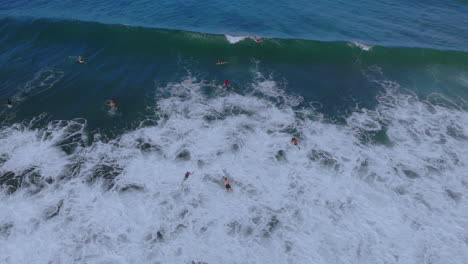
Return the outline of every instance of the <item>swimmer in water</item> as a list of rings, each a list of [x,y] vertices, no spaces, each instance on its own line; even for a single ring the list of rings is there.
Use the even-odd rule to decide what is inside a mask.
[[[114,99],[110,99],[112,100],[108,100],[107,103],[111,108],[111,110],[116,110],[117,108],[116,103],[118,102]]]
[[[225,80],[224,83],[227,88],[229,85],[229,81],[227,80]]]
[[[83,57],[82,56],[78,56],[78,63],[83,64],[85,64],[85,61]]]
[[[226,61],[217,60],[219,61],[215,64],[218,65],[223,65],[229,63]]]
[[[294,136],[291,140],[291,141],[294,145],[298,147],[298,149],[301,149],[298,144],[298,141]]]
[[[264,41],[260,38],[256,36],[251,36],[250,38],[256,42],[261,42]]]
[[[188,179],[191,174],[190,172],[186,172],[184,177],[184,181],[188,180]]]
[[[297,146],[298,145],[298,141],[294,136],[291,140],[292,143]]]
[[[227,192],[231,192],[233,191],[230,185],[230,182],[228,178],[224,177],[224,184]]]
[[[9,99],[7,99],[7,106],[11,108],[13,106],[13,102]]]

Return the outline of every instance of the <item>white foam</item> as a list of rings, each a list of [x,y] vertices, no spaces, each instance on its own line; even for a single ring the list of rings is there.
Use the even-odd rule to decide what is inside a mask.
[[[247,38],[247,36],[237,36],[225,35],[225,36],[227,40],[230,44],[234,44],[243,40]]]
[[[214,86],[216,97],[206,97],[203,88],[216,85],[190,78],[159,88],[155,114],[161,117],[157,126],[138,128],[110,141],[100,141],[78,148],[67,156],[56,144],[73,135],[82,135],[82,129],[63,129],[71,125],[51,125],[44,131],[30,128],[4,129],[0,135],[1,154],[10,157],[0,167],[2,173],[7,170],[18,172],[29,166],[40,166],[43,176],[72,175],[71,179],[60,181],[31,196],[24,187],[13,194],[0,196],[0,226],[12,225],[0,233],[0,263],[198,263],[425,263],[430,262],[465,263],[468,258],[466,249],[468,205],[465,195],[468,147],[467,139],[468,113],[461,110],[432,105],[411,95],[401,93],[393,85],[379,98],[380,104],[373,110],[360,109],[349,116],[345,125],[301,118],[303,112],[292,110],[303,99],[286,94],[272,79],[259,75],[251,85],[252,94],[239,95]],[[387,131],[388,145],[366,143],[365,137],[383,130]],[[105,191],[100,182],[114,173],[116,177],[111,191]],[[232,178],[233,193],[226,193],[221,182],[223,175]],[[196,171],[187,182],[181,184],[185,171]],[[289,143],[292,135],[299,139],[300,150]],[[190,152],[190,159],[177,158],[183,150]],[[90,180],[98,173],[102,178]],[[164,239],[157,239],[159,230]],[[59,206],[59,213],[51,218]]]
[[[370,51],[373,47],[369,45],[364,44],[356,42],[352,42],[352,46],[353,44],[354,46],[359,48],[364,51]]]

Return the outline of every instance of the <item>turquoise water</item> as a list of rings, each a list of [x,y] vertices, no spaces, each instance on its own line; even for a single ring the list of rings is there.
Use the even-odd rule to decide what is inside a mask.
[[[468,98],[465,79],[467,75],[467,54],[459,51],[441,51],[416,48],[390,48],[376,46],[367,51],[353,43],[345,42],[323,42],[303,40],[268,39],[261,43],[246,39],[234,44],[229,43],[226,36],[92,23],[65,21],[3,19],[1,23],[3,36],[1,61],[6,65],[0,73],[4,84],[1,89],[5,97],[23,103],[21,107],[15,108],[14,121],[32,118],[45,112],[53,119],[87,118],[92,129],[99,126],[127,128],[145,116],[145,109],[154,94],[154,86],[180,81],[190,75],[221,85],[225,79],[230,80],[235,91],[244,94],[249,91],[248,86],[259,72],[279,83],[284,83],[286,91],[305,97],[301,107],[306,107],[315,103],[321,113],[335,120],[356,107],[372,108],[376,102],[376,95],[383,91],[366,72],[379,75],[379,80],[392,79],[424,98],[433,93],[441,93],[465,108],[464,102]],[[111,98],[119,99],[121,111],[118,118],[107,118],[106,106],[102,103]],[[76,64],[78,54],[86,57],[87,65]],[[215,64],[218,59],[227,60],[230,64],[221,66]],[[50,89],[52,85],[61,89]],[[46,85],[41,83],[48,78]]]
[[[466,248],[468,208],[466,176],[468,149],[468,104],[467,1],[357,1],[300,1],[293,4],[279,1],[99,1],[33,1],[4,1],[0,2],[0,101],[13,100],[13,107],[1,106],[0,112],[0,263],[373,263],[468,263]],[[223,177],[229,177],[234,191],[228,194],[223,188]],[[105,104],[109,99],[117,99],[117,109]],[[247,37],[254,34],[263,38],[261,43]],[[194,172],[187,181],[182,181],[186,171]],[[297,147],[289,142],[294,136],[300,141]],[[83,55],[86,64],[76,62]],[[218,59],[229,63],[217,66]]]

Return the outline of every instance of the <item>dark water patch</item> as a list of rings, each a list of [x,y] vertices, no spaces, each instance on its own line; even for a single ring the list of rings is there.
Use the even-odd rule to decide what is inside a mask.
[[[44,212],[44,219],[48,220],[57,216],[58,216],[63,205],[63,200],[60,200],[57,205],[55,205],[45,209]]]
[[[394,188],[393,189],[396,193],[400,195],[404,195],[407,194],[407,191],[405,187],[403,186],[398,186]]]
[[[307,155],[309,159],[315,162],[319,162],[320,164],[324,166],[333,168],[336,170],[338,170],[340,166],[337,159],[330,153],[326,151],[312,149]]]
[[[93,176],[93,179],[98,178],[106,179],[111,180],[115,179],[116,177],[122,173],[123,169],[115,165],[112,165],[98,164],[94,170]]]
[[[468,140],[468,137],[464,134],[463,129],[461,126],[457,125],[447,126],[447,134],[455,139],[460,140]]]
[[[198,168],[203,168],[205,166],[205,162],[202,160],[198,160],[197,163]]]
[[[117,238],[117,242],[118,241],[121,243],[125,243],[125,244],[130,242],[130,241],[127,236],[126,234],[119,234]]]
[[[251,226],[248,225],[246,226],[245,227],[242,234],[243,234],[244,237],[248,237],[252,235],[254,231],[254,228]]]
[[[290,252],[292,250],[293,244],[291,241],[284,241],[284,248],[286,253]]]
[[[86,120],[82,119],[76,119],[68,121],[53,121],[49,123],[49,127],[53,127],[54,131],[61,130],[62,132],[62,139],[57,142],[54,146],[58,147],[68,155],[70,155],[74,153],[78,147],[84,147],[88,146],[88,137],[84,134],[84,129],[86,126]]]
[[[410,179],[415,179],[420,178],[420,175],[414,171],[409,169],[404,169],[401,171],[405,174],[404,175]]]
[[[139,127],[142,128],[150,127],[154,127],[158,125],[158,122],[156,120],[150,119],[146,119],[144,120],[139,123]],[[153,116],[152,118],[154,118]]]
[[[228,231],[226,232],[230,235],[234,235],[240,233],[240,232],[242,229],[242,225],[237,221],[233,221],[227,224]]]
[[[128,184],[124,186],[123,186],[118,189],[119,192],[123,192],[136,191],[143,191],[145,189],[144,186],[139,185],[135,184]]]
[[[253,114],[250,112],[245,110],[238,106],[232,105],[223,109],[221,112],[213,111],[203,116],[203,119],[209,123],[211,123],[215,121],[219,121],[224,120],[228,117],[232,116],[236,116],[243,115],[250,116]]]
[[[242,115],[251,116],[252,114],[252,112],[246,110],[239,106],[235,105],[226,105],[220,114],[221,114],[224,120],[225,117],[232,116],[238,116]]]
[[[445,189],[445,191],[448,197],[452,199],[456,202],[458,203],[463,198],[462,193],[453,191],[454,190],[449,189]]]
[[[86,161],[82,160],[79,160],[75,162],[71,164],[70,164],[69,168],[70,176],[72,177],[76,177],[80,175],[83,167],[85,165],[84,162]]]
[[[240,149],[240,148],[239,144],[235,143],[231,145],[231,151],[235,153],[239,151]]]
[[[12,171],[8,171],[3,173],[0,177],[0,185],[3,190],[8,194],[10,194],[14,193],[17,189],[21,187],[22,182],[23,178],[18,176],[13,172]]]
[[[191,155],[189,150],[185,149],[181,151],[177,154],[176,159],[180,161],[189,161],[191,159]]]
[[[337,224],[342,220],[345,215],[346,214],[353,210],[355,206],[353,202],[352,198],[348,197],[345,201],[339,200],[334,201],[328,200],[325,201],[324,205],[329,211],[330,212],[329,217],[333,222],[333,223]]]
[[[216,98],[216,97],[218,94],[218,89],[217,87],[205,85],[206,86],[201,87],[202,96],[203,94],[207,100]]]
[[[15,173],[11,171],[4,172],[0,177],[0,184],[1,188],[5,190],[9,194],[16,192],[20,188],[27,189],[29,194],[32,195],[36,194],[44,188],[54,180],[48,178],[44,178],[40,173],[34,166],[25,170],[20,173]]]
[[[277,218],[277,216],[273,215],[269,220],[266,226],[266,231],[270,234],[275,230],[276,230],[280,222]]]
[[[164,230],[159,230],[158,232],[157,230],[156,236],[157,240],[162,241],[164,240]]]
[[[424,205],[428,210],[432,211],[432,207],[430,203],[429,203],[425,200],[423,195],[419,193],[417,193],[414,195],[414,199]]]
[[[182,224],[178,224],[175,229],[173,233],[180,233],[184,231],[187,227],[186,225]]]
[[[115,187],[115,180],[122,172],[123,170],[124,169],[115,164],[111,165],[103,164],[98,164],[94,169],[91,175],[87,178],[86,179],[87,183],[92,184],[97,183],[97,182],[101,183],[103,188],[107,191],[113,190]]]
[[[203,118],[206,122],[211,123],[215,121],[216,121],[222,117],[218,114],[207,114],[203,116]]]
[[[161,146],[158,145],[147,141],[147,140],[140,138],[139,138],[136,140],[137,144],[137,148],[141,150],[144,153],[148,153],[155,152],[160,154],[162,153],[162,149]]]
[[[291,135],[291,139],[293,137],[296,137],[299,141],[301,137],[301,133],[296,126],[288,126],[285,128],[280,130],[279,132]]]
[[[369,169],[369,164],[368,159],[364,159],[364,160],[360,162],[359,166],[357,166],[357,171],[359,175],[366,175],[368,173]]]
[[[77,149],[79,147],[86,147],[85,142],[82,141],[82,135],[80,135],[76,134],[67,138],[67,139],[56,144],[55,146],[59,147],[62,151],[68,155],[72,155]]]
[[[180,218],[183,219],[186,217],[189,212],[189,210],[185,209],[183,209],[179,215]]]
[[[412,220],[410,224],[410,226],[413,230],[417,230],[416,231],[421,229],[422,228],[422,224],[417,221],[413,220]]]
[[[208,227],[206,226],[202,226],[204,227],[201,227],[199,231],[201,232],[199,233],[205,233],[208,229]]]
[[[361,175],[360,174],[360,178],[365,181],[365,182],[369,184],[373,184],[375,181],[379,179],[379,176],[374,172],[370,172],[372,173]]]
[[[10,222],[8,222],[0,224],[0,236],[8,236],[10,235],[12,230],[14,226],[14,224]]]
[[[1,153],[3,154],[0,154],[0,166],[4,164],[5,162],[9,160],[9,156],[5,153]]]
[[[440,174],[450,168],[451,166],[447,160],[446,159],[438,158],[427,158],[423,160],[425,161],[427,165],[425,167],[429,173],[438,174]]]
[[[282,162],[287,161],[286,154],[284,150],[280,150],[276,153],[275,157],[277,161],[281,161]]]
[[[384,127],[382,129],[375,131],[361,131],[359,134],[359,139],[361,143],[366,144],[376,144],[388,146],[391,146],[391,142],[387,134],[387,129],[388,128]]]
[[[165,238],[165,233],[164,229],[160,229],[155,233],[152,232],[147,234],[145,237],[146,242],[147,241],[154,242],[164,242]]]
[[[27,188],[30,194],[33,195],[38,193],[46,187],[53,180],[47,177],[43,177],[38,169],[34,167],[33,167],[26,170],[19,176],[23,178],[22,186],[23,188]]]

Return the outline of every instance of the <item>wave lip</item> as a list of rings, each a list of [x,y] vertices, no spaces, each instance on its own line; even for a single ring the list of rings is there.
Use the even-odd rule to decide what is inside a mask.
[[[364,44],[357,42],[353,42],[349,44],[352,46],[354,46],[359,48],[364,51],[370,51],[373,47],[374,46]]]
[[[247,38],[247,36],[237,36],[225,35],[225,36],[227,40],[230,44],[234,44],[239,42]]]

